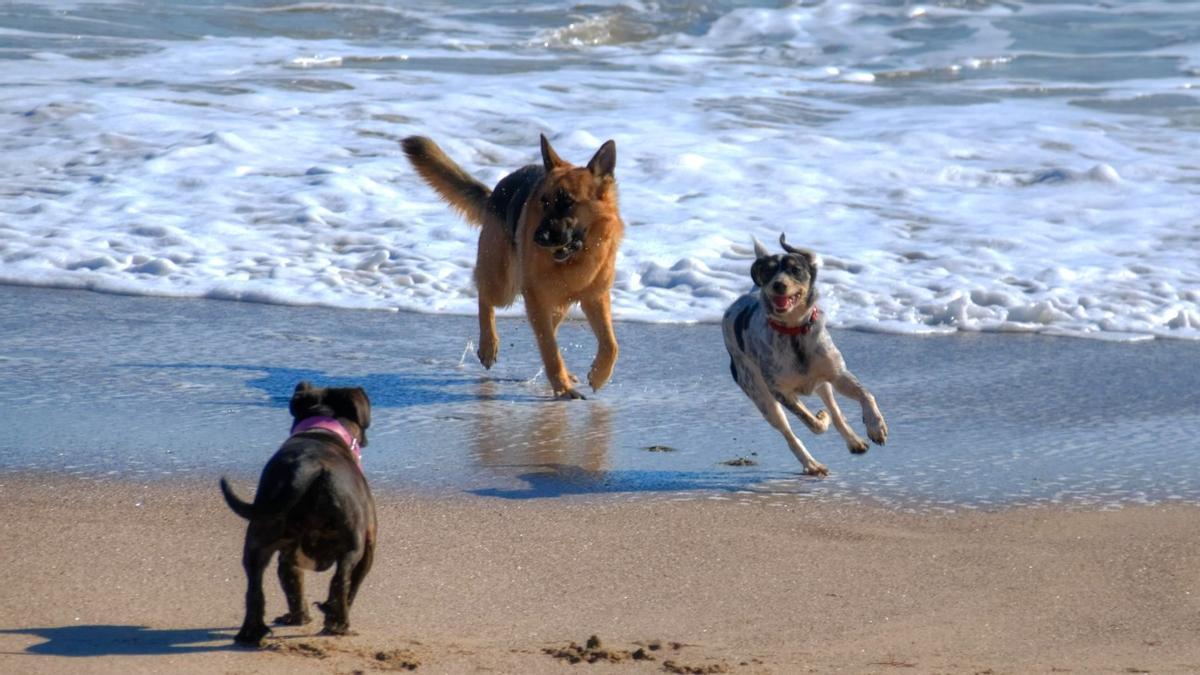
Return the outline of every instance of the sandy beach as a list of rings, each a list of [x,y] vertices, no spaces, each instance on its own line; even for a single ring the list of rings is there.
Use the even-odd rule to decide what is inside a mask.
[[[474,318],[131,297],[0,287],[0,351],[7,373],[0,403],[10,424],[0,447],[0,672],[363,672],[412,669],[429,673],[634,672],[855,673],[1200,672],[1200,478],[1193,439],[1198,415],[1194,344],[1164,341],[1131,345],[1025,336],[914,339],[841,331],[836,338],[861,378],[872,385],[894,433],[887,446],[852,458],[837,438],[807,436],[811,449],[833,469],[825,481],[800,476],[794,459],[729,382],[714,326],[618,325],[625,348],[611,387],[584,402],[549,401],[528,330],[520,320],[505,321],[503,363],[486,375],[470,358]],[[245,526],[220,500],[215,480],[227,474],[242,494],[251,494],[259,469],[287,432],[286,396],[300,377],[323,383],[364,383],[375,402],[371,438],[363,458],[382,519],[378,557],[351,616],[354,637],[318,637],[319,626],[278,629],[264,651],[235,649],[231,638],[241,621],[244,584],[239,555]],[[563,344],[571,367],[582,368],[593,349],[582,326],[567,324]],[[267,584],[269,618],[282,611],[283,600],[272,573]],[[309,575],[308,598],[323,597],[327,576]]]
[[[1128,508],[1110,512],[1029,509],[933,516],[902,515],[876,508],[790,502],[777,506],[716,501],[635,503],[380,498],[381,539],[377,560],[352,614],[355,637],[317,637],[317,626],[277,629],[265,651],[234,649],[230,639],[241,619],[240,537],[245,528],[209,486],[155,485],[5,477],[0,512],[4,585],[0,598],[0,672],[351,672],[416,668],[417,672],[595,672],[868,673],[1195,672],[1200,670],[1200,509],[1190,506]],[[573,665],[558,653],[574,642],[599,661]],[[323,594],[326,575],[309,575],[308,597]],[[268,615],[284,606],[280,592],[268,583]],[[588,652],[585,642],[595,634],[602,648]]]

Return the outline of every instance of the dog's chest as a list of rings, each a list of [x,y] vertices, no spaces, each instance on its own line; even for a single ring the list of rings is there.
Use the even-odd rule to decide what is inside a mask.
[[[810,394],[822,381],[817,373],[822,370],[819,365],[823,349],[817,335],[789,335],[772,330],[763,315],[757,297],[747,296],[731,308],[726,327],[730,338],[731,356],[740,351],[740,358],[753,363],[771,388],[777,391]]]
[[[760,338],[756,356],[761,370],[776,389],[783,391],[792,391],[809,395],[821,381],[813,375],[813,362],[815,355],[809,340],[802,336],[792,336],[780,334],[768,328],[760,330]]]

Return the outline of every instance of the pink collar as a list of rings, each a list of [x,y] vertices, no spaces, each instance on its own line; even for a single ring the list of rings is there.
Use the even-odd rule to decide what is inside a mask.
[[[815,323],[820,315],[819,309],[814,306],[811,312],[810,318],[806,322],[796,326],[790,326],[774,319],[768,318],[768,323],[771,328],[777,332],[787,335],[793,336],[798,335],[807,335],[812,327]]]
[[[325,431],[335,434],[353,454],[360,471],[362,467],[362,456],[359,441],[338,421],[332,417],[320,416],[313,416],[305,419],[295,424],[291,431],[292,435],[310,431]]]

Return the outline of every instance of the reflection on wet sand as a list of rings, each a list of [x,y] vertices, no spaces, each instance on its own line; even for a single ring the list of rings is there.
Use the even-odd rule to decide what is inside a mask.
[[[493,468],[518,468],[541,467],[556,471],[567,469],[595,474],[608,470],[612,430],[612,414],[607,405],[599,401],[559,401],[539,402],[533,405],[512,403],[499,398],[500,387],[495,381],[485,380],[480,382],[479,399],[481,403],[476,407],[473,455],[478,466]]]

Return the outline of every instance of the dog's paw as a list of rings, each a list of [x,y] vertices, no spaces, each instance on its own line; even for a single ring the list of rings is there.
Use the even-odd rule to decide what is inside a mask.
[[[236,644],[247,647],[261,647],[266,636],[272,632],[265,624],[256,626],[243,626],[234,638]]]
[[[829,475],[829,470],[824,464],[814,461],[810,464],[805,466],[804,474],[808,475],[823,478]]]
[[[572,387],[567,387],[560,391],[556,391],[555,394],[556,398],[564,400],[586,400],[586,396],[582,394]]]
[[[880,417],[874,425],[867,421],[868,435],[871,440],[878,445],[885,445],[888,434],[888,429],[885,421]]]
[[[812,416],[812,421],[804,420],[809,429],[815,434],[820,434],[825,432],[829,427],[831,418],[826,410],[820,410]]]
[[[593,391],[597,391],[607,384],[612,374],[612,369],[611,364],[608,368],[601,367],[593,363],[588,375],[588,382]]]
[[[356,634],[350,631],[348,623],[335,623],[331,622],[326,624],[320,632],[321,635],[332,636],[349,636]]]
[[[847,446],[849,451],[854,454],[862,454],[868,451],[869,446],[867,442],[856,436],[847,439]]]
[[[481,363],[486,369],[490,369],[494,365],[497,360],[499,347],[498,341],[493,341],[489,342],[481,339],[481,344],[477,351],[477,355]]]
[[[289,612],[274,619],[273,624],[278,625],[294,626],[305,625],[311,621],[311,616],[306,612],[295,613]]]

